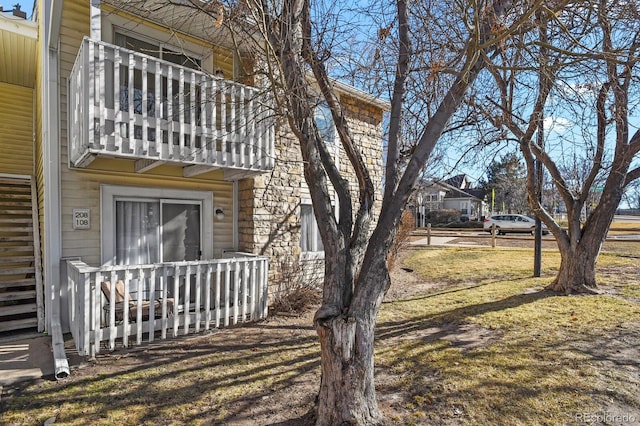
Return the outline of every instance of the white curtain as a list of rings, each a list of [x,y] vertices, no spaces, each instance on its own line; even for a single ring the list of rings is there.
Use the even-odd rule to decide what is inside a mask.
[[[159,262],[160,236],[159,237],[160,228],[159,224],[160,218],[160,202],[116,201],[116,264],[121,265],[150,264]]]
[[[305,205],[301,205],[301,234],[300,245],[302,252],[306,252],[311,251],[312,243],[311,239],[313,234],[313,219],[312,221],[313,212],[311,206]]]
[[[312,206],[310,205],[301,205],[301,235],[300,246],[302,252],[313,252],[324,251],[323,245],[321,239],[315,218]]]

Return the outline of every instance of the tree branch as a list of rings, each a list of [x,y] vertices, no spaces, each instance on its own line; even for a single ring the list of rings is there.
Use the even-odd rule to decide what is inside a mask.
[[[624,187],[626,187],[634,181],[640,178],[640,167],[637,167],[627,173],[624,184]]]
[[[406,82],[409,72],[409,68],[411,53],[411,45],[409,35],[409,22],[407,4],[405,0],[397,0],[399,44],[398,61],[396,69],[395,78],[391,103],[391,110],[389,126],[389,137],[387,151],[387,157],[385,175],[385,188],[383,198],[383,206],[388,205],[390,203],[397,186],[399,178],[399,140],[401,133],[402,110],[404,105],[406,90]]]
[[[597,126],[596,135],[596,151],[592,162],[592,166],[589,173],[582,186],[580,199],[582,203],[586,202],[587,197],[596,178],[602,167],[602,160],[604,155],[604,151],[606,139],[606,131],[607,121],[605,103],[610,87],[610,83],[605,83],[601,88],[596,103]]]

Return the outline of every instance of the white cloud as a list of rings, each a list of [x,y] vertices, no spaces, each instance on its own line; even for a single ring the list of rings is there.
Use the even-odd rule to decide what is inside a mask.
[[[549,134],[553,132],[558,133],[563,133],[568,130],[576,124],[563,117],[545,117],[544,121],[544,125],[545,133]]]

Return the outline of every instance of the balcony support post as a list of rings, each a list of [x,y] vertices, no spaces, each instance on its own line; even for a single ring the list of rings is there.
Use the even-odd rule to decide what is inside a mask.
[[[204,165],[191,165],[193,166],[188,166],[183,168],[183,177],[187,178],[192,177],[211,171],[218,169],[217,167],[213,167]]]
[[[101,40],[101,19],[100,0],[91,0],[90,13],[90,35],[92,39],[97,40]]]

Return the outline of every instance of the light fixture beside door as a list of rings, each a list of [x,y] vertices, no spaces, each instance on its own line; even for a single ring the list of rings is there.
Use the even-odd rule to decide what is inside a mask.
[[[222,208],[218,207],[216,209],[215,207],[215,212],[214,212],[216,219],[221,220],[222,220],[225,218],[225,214]]]

